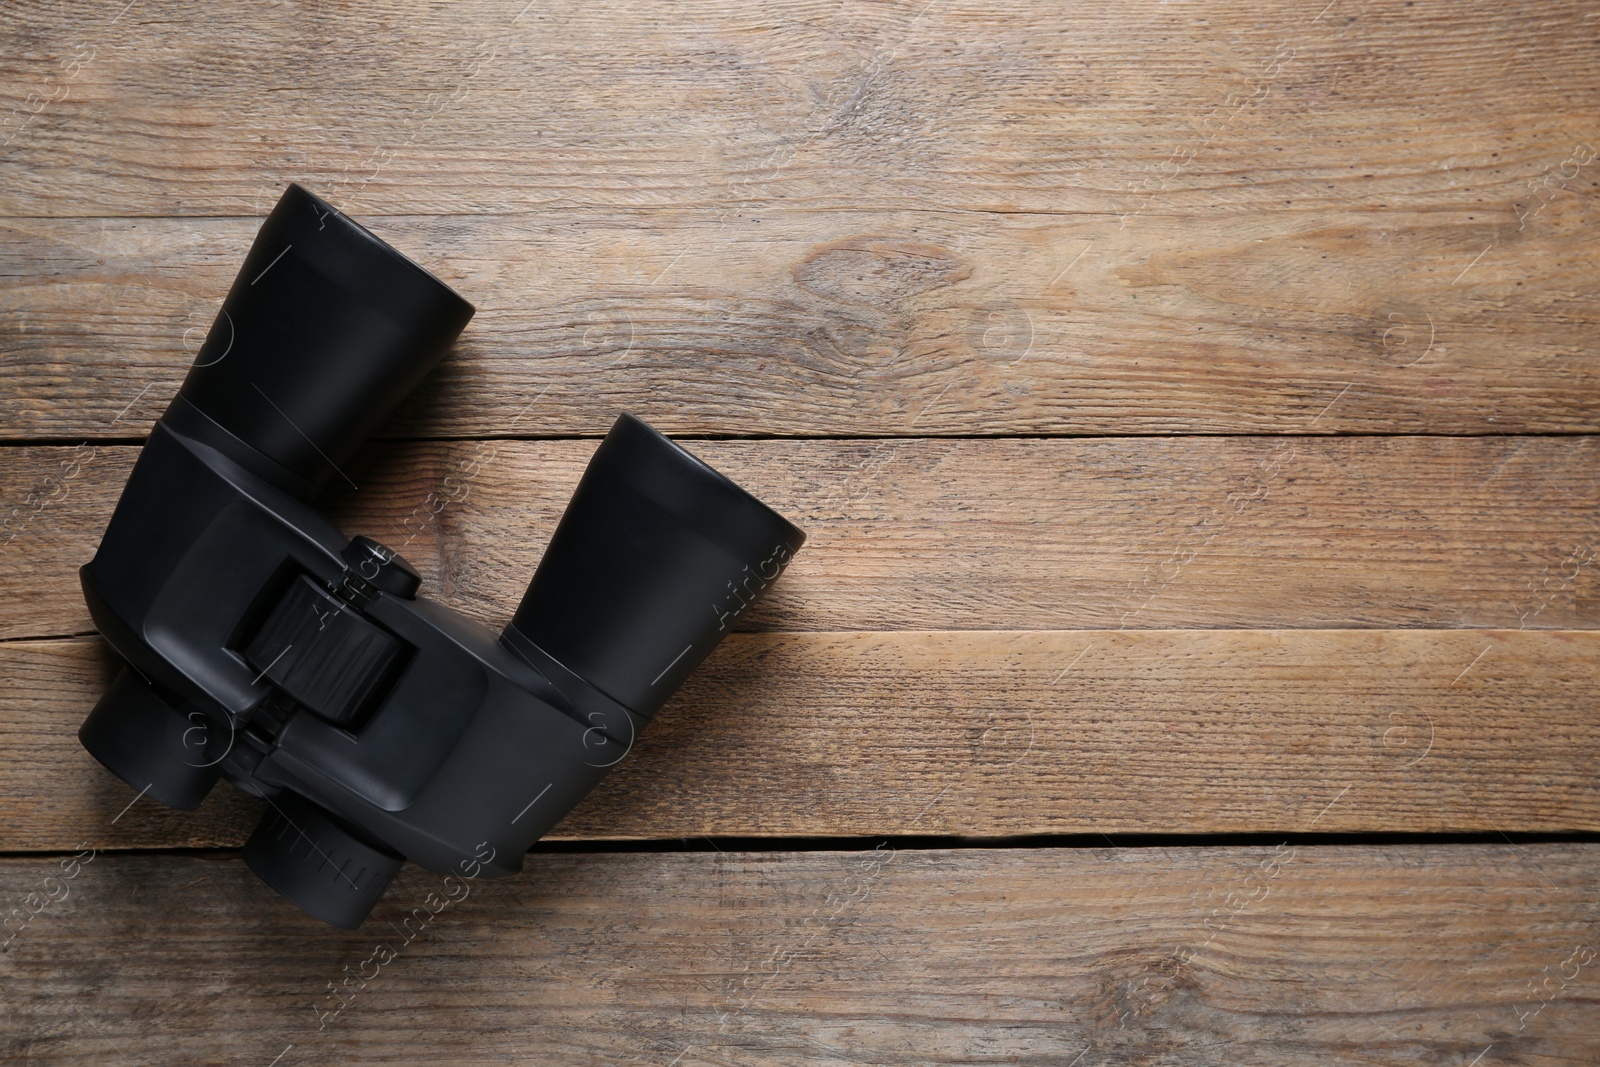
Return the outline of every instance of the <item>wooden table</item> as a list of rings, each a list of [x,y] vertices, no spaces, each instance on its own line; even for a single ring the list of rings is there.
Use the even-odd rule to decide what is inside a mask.
[[[24,1063],[169,1064],[471,1063],[1588,1064],[1600,1063],[1600,621],[1598,5],[1467,0],[773,3],[276,4],[10,4],[0,31],[0,501],[0,907],[13,916],[0,957],[0,1060]],[[453,355],[351,468],[360,490],[330,500],[344,527],[404,546],[435,597],[498,626],[514,606],[597,436],[624,409],[677,436],[811,533],[793,568],[665,711],[631,757],[509,878],[407,927],[439,877],[410,867],[361,931],[328,929],[274,896],[236,858],[257,807],[225,786],[195,815],[140,801],[83,753],[73,734],[113,669],[76,588],[148,428],[177,388],[264,212],[297,179],[436,271],[481,308]]]

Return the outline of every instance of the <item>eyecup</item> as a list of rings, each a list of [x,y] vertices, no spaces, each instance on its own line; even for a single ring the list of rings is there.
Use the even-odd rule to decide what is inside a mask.
[[[168,807],[191,811],[199,808],[220,775],[216,767],[196,763],[200,748],[186,743],[192,731],[205,729],[186,719],[126,665],[80,727],[78,734],[81,745],[99,762],[127,784]]]
[[[349,931],[360,927],[404,863],[404,857],[359,838],[314,804],[287,791],[279,796],[247,841],[242,854],[247,865],[262,881],[312,916]]]

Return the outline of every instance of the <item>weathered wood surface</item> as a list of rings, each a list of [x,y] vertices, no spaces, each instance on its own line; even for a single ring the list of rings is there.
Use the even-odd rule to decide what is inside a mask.
[[[1002,12],[939,2],[851,6],[709,2],[678,4],[669,15],[639,0],[618,4],[601,20],[576,0],[505,1],[426,9],[390,2],[327,13],[316,26],[275,8],[166,4],[159,16],[100,5],[37,3],[12,11],[3,63],[6,102],[28,111],[7,117],[7,216],[258,215],[270,197],[257,177],[300,177],[339,190],[368,214],[490,214],[582,208],[742,208],[779,199],[824,209],[869,206],[1074,214],[1227,210],[1281,204],[1296,196],[1385,207],[1430,206],[1433,185],[1476,181],[1523,193],[1514,165],[1544,163],[1530,148],[1548,134],[1591,134],[1597,93],[1587,54],[1573,42],[1591,9],[1580,0],[1466,11],[1444,0],[1339,0],[1324,6],[1213,0],[1200,12],[1157,5],[1019,3]],[[1156,185],[1141,185],[1177,148],[1194,143]]]
[[[806,529],[811,539],[770,595],[739,625],[758,630],[1067,629],[1258,627],[1586,628],[1600,623],[1595,560],[1600,554],[1600,457],[1594,437],[1072,440],[689,442],[689,447]],[[420,567],[429,594],[496,625],[510,616],[595,445],[584,441],[479,441],[373,445],[347,468],[360,490],[331,500],[346,530],[375,535]],[[91,630],[75,571],[92,557],[138,450],[124,445],[0,448],[0,567],[0,636],[62,636]]]
[[[303,181],[459,287],[481,310],[459,347],[352,468],[364,492],[332,500],[344,525],[404,546],[443,600],[488,621],[506,617],[593,445],[620,409],[703,439],[691,446],[813,533],[796,565],[555,837],[566,840],[940,835],[1600,830],[1600,639],[1596,217],[1600,140],[1593,3],[1405,0],[831,4],[810,2],[368,4],[326,7],[36,2],[8,6],[0,36],[0,802],[0,908],[40,913],[0,934],[0,1060],[45,1063],[742,1063],[1583,1064],[1599,1063],[1597,845],[1102,849],[534,854],[524,877],[473,887],[367,983],[330,995],[440,882],[412,868],[361,933],[330,932],[276,898],[229,855],[128,855],[125,850],[237,847],[256,812],[226,785],[193,816],[141,801],[80,751],[73,734],[113,669],[75,588],[143,435],[175,390],[262,216],[287,181]],[[105,850],[63,882],[62,856],[82,846]]]
[[[127,437],[171,396],[263,213],[287,181],[303,180],[456,283],[483,311],[437,379],[437,403],[414,403],[401,417],[408,434],[598,433],[620,407],[638,409],[670,431],[748,434],[1530,432],[1597,430],[1595,331],[1600,302],[1591,252],[1600,137],[1584,0],[1468,11],[1450,0],[1299,4],[1212,0],[1200,16],[1192,6],[1032,3],[998,11],[924,2],[852,8],[719,3],[675,4],[670,17],[637,0],[595,17],[584,5],[510,2],[425,10],[376,3],[305,19],[271,7],[164,6],[160,18],[103,6],[39,4],[10,12],[0,62],[0,110],[10,104],[0,176],[0,313],[13,328],[2,373],[10,439]]]
[[[1600,717],[1600,633],[1593,631],[1215,631],[736,634],[695,674],[623,761],[553,835],[584,839],[749,836],[1340,831],[1600,831]],[[97,639],[0,643],[0,670],[11,715],[0,723],[0,795],[6,796],[0,850],[118,847],[237,845],[255,822],[257,808],[223,785],[200,814],[168,812],[145,800],[123,814],[135,793],[98,766],[76,743],[75,728],[109,680],[114,660]]]
[[[389,0],[304,18],[272,7],[173,3],[151,8],[35,2],[12,11],[1,73],[9,106],[34,93],[43,110],[7,120],[5,215],[257,215],[273,195],[257,179],[301,177],[340,190],[366,213],[487,215],[582,208],[739,208],[778,200],[825,209],[873,206],[1071,214],[1243,210],[1307,197],[1381,207],[1432,206],[1433,184],[1484,182],[1514,194],[1524,187],[1513,166],[1544,163],[1533,149],[1545,136],[1588,133],[1599,97],[1588,52],[1577,44],[1592,8],[1579,0],[1467,8],[1442,0],[1339,0],[1323,5],[1211,0],[1202,9],[1096,0],[1068,7],[1040,0],[999,9],[943,2],[850,5],[699,0],[664,11],[641,0],[612,4],[601,19],[578,0],[501,0],[421,9]],[[1198,146],[1152,188],[1138,184],[1186,143]]]
[[[1519,232],[1509,190],[1493,223],[1472,214],[1480,197],[1430,210],[1231,217],[1074,221],[932,213],[835,213],[766,209],[755,237],[730,238],[704,217],[408,218],[369,220],[381,234],[440,273],[481,308],[459,346],[385,432],[432,435],[602,433],[618,409],[634,409],[671,433],[951,435],[978,433],[1463,433],[1596,431],[1595,333],[1600,304],[1589,248],[1596,222],[1591,201],[1570,190]],[[142,434],[180,384],[260,221],[245,219],[0,220],[0,261],[30,265],[25,275],[0,278],[0,320],[14,324],[0,378],[8,398],[5,436],[104,439]],[[1556,165],[1571,151],[1563,141],[1546,149]]]
[[[394,1064],[1077,1064],[1592,1064],[1600,1059],[1600,995],[1596,994],[1599,846],[1597,845],[1063,849],[695,854],[533,854],[520,877],[469,884],[411,869],[361,932],[328,930],[276,898],[235,859],[95,856],[69,880],[54,857],[0,860],[0,903],[60,897],[19,929],[0,959],[8,994],[0,1056],[25,1063]]]

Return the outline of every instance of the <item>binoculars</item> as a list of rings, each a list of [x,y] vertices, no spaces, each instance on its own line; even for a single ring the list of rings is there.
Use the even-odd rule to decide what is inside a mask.
[[[270,886],[314,916],[350,930],[360,925],[407,858],[433,871],[505,876],[521,869],[523,855],[621,759],[656,712],[800,549],[805,535],[766,505],[635,417],[621,414],[594,454],[509,625],[500,633],[417,595],[421,577],[402,557],[369,537],[346,538],[311,502],[342,462],[441,359],[475,309],[438,279],[305,189],[291,185],[265,221],[181,389],[151,431],[93,559],[80,572],[94,625],[127,663],[79,730],[83,747],[130,786],[172,808],[195,810],[220,776],[269,805],[243,852],[248,866]]]

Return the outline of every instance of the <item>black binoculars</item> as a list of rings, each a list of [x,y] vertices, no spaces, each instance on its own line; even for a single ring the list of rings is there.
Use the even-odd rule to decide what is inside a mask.
[[[407,858],[431,870],[501,876],[521,870],[523,855],[623,757],[654,714],[801,548],[805,534],[731,481],[633,416],[620,416],[594,454],[510,624],[500,633],[417,595],[421,577],[403,558],[368,537],[347,538],[310,503],[343,461],[442,358],[475,309],[437,278],[298,185],[289,188],[264,223],[181,389],[153,428],[81,584],[96,627],[127,663],[78,732],[85,749],[139,793],[178,809],[196,809],[220,776],[270,805],[243,852],[251,870],[310,914],[347,929],[360,925]]]

